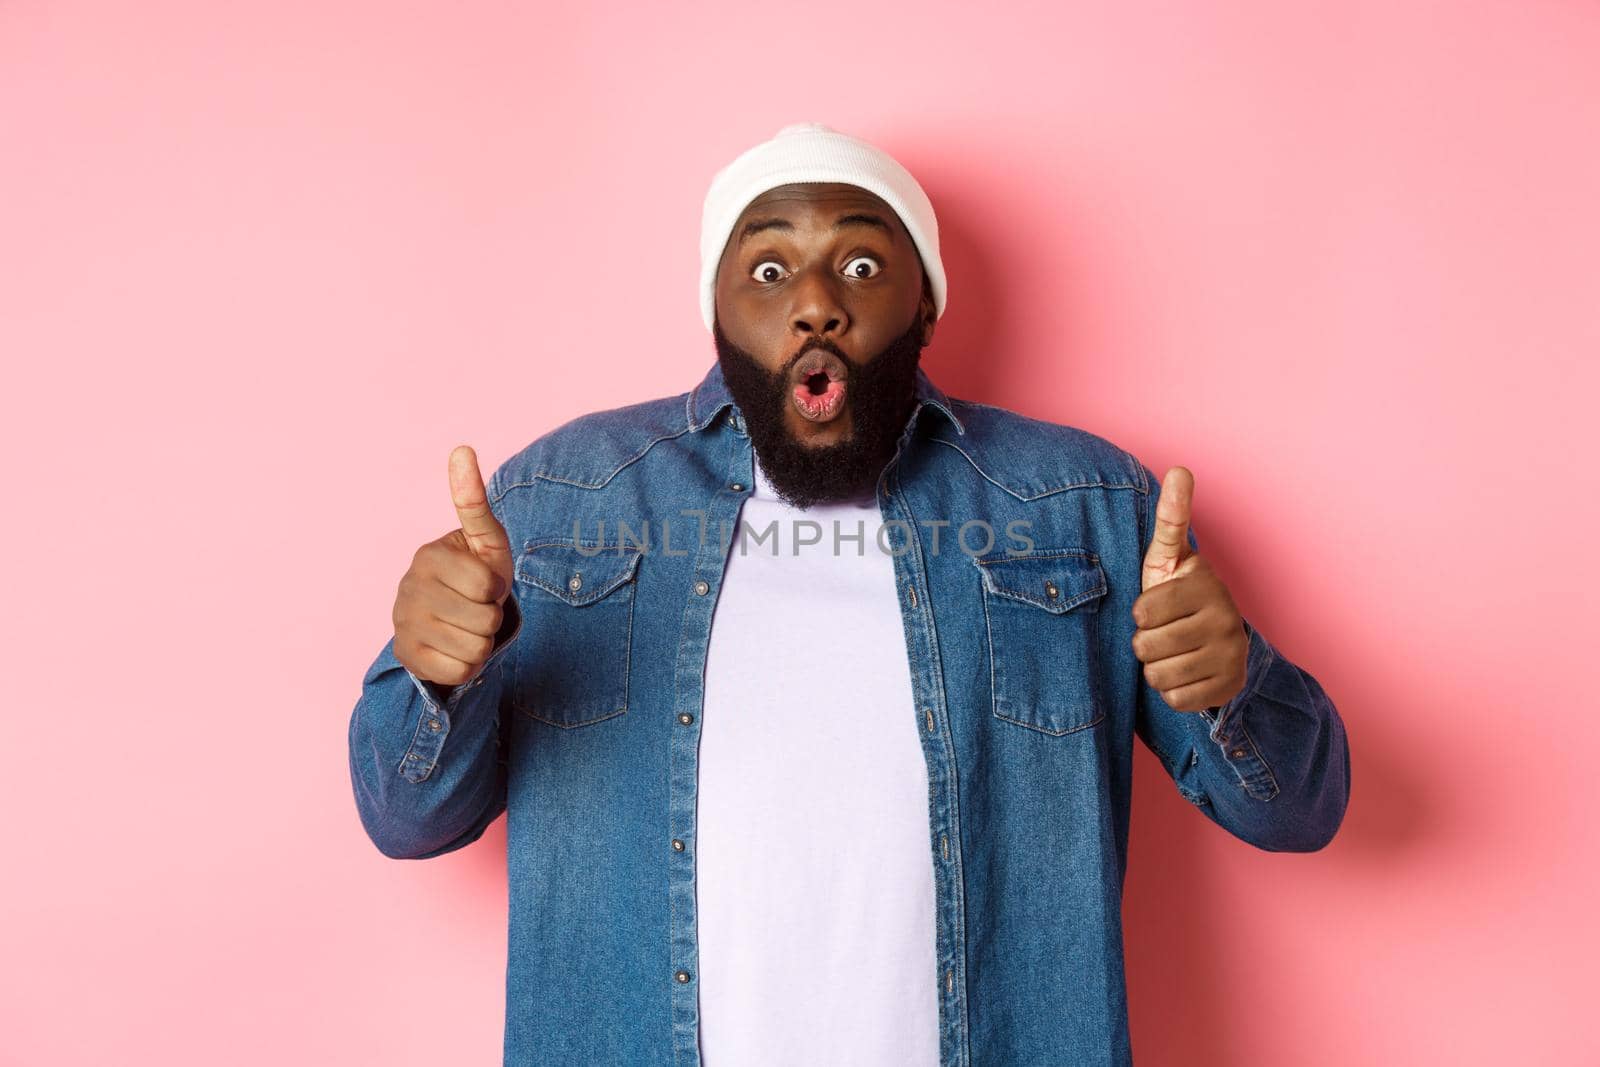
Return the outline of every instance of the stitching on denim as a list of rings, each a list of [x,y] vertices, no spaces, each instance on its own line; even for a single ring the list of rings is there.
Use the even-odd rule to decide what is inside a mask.
[[[544,465],[528,473],[526,477],[586,489],[599,489],[604,487],[621,471],[644,456],[652,448],[663,441],[675,439],[693,430],[692,426],[651,438],[639,451],[625,459],[607,473],[597,482],[581,481],[564,477]],[[519,480],[507,483],[494,499],[495,504],[512,488],[531,487],[535,482]]]
[[[985,612],[987,645],[990,659],[991,711],[995,718],[1043,733],[1053,737],[1059,737],[1093,727],[1105,719],[1106,713],[1103,700],[1099,699],[1098,666],[1099,611],[1087,613],[1091,616],[1086,622],[1074,626],[1075,632],[1083,632],[1088,646],[1087,681],[1093,718],[1086,722],[1059,730],[1006,715],[1001,713],[995,666],[999,657],[996,652],[989,606],[990,591],[985,583],[980,582],[980,598]]]
[[[575,542],[569,539],[548,538],[525,543],[522,558],[526,559],[533,550],[546,547],[600,547],[601,551],[591,556],[582,556],[583,560],[597,560],[605,558],[605,548],[612,547],[618,549],[611,559],[624,561],[615,573],[602,578],[605,583],[598,590],[592,589],[579,596],[575,596],[564,586],[554,586],[533,572],[524,573],[519,566],[515,572],[516,578],[546,591],[573,607],[585,607],[611,594],[615,589],[634,578],[642,552],[632,546],[603,546],[589,539],[580,539]]]
[[[586,719],[580,722],[561,722],[542,715],[526,704],[515,704],[514,706],[519,713],[541,722],[564,729],[573,729],[587,726],[613,718],[624,713],[625,709],[614,711],[592,719]]]
[[[1063,614],[1087,602],[1104,596],[1109,589],[1097,554],[1082,549],[1051,549],[1045,551],[1013,556],[989,557],[972,557],[973,563],[979,567],[987,589],[999,595],[1035,606],[1052,614]],[[1067,557],[1085,558],[1093,564],[1093,573],[1099,576],[1095,587],[1084,589],[1072,597],[1053,602],[1017,588],[1003,586],[991,576],[996,572],[986,569],[994,564],[1002,564],[1025,560],[1048,560]]]
[[[536,720],[565,729],[587,726],[621,715],[628,710],[631,672],[631,642],[637,598],[636,588],[629,589],[622,676],[622,706],[614,711],[577,722],[564,722],[539,714],[530,701],[523,700],[521,684],[513,684],[505,690],[511,706],[518,712]],[[588,606],[613,594],[617,589],[634,582],[641,553],[630,547],[628,559],[616,580],[591,599],[580,604],[568,598],[564,591],[555,589],[531,575],[524,576],[518,571],[517,578],[552,593],[568,607],[576,609]],[[525,542],[525,548],[557,545],[571,548],[574,543],[571,539],[547,538]],[[593,539],[578,539],[577,544],[594,545]]]
[[[955,429],[958,435],[965,436],[967,431],[964,423],[955,412],[954,408],[957,403],[968,403],[944,395],[929,380],[929,384],[932,389],[929,394],[921,398],[921,406],[930,406],[936,408],[948,419]]]
[[[590,548],[618,555],[628,552],[638,553],[644,550],[637,542],[624,540],[611,540],[587,537],[549,536],[545,537],[527,539],[523,541],[523,549],[532,549],[553,546]],[[599,553],[591,553],[587,558],[593,558]]]
[[[961,454],[981,477],[1020,500],[1031,501],[1071,489],[1097,488],[1118,489],[1137,489],[1132,483],[1113,483],[1102,480],[1073,482],[1046,486],[1031,495],[1027,495],[998,480],[985,471],[969,453],[957,443],[933,435],[928,440],[950,447]]]
[[[950,1022],[960,1039],[959,1054],[963,1062],[970,1062],[970,1020],[965,992],[967,971],[967,921],[964,865],[961,847],[960,774],[955,755],[937,628],[932,617],[932,593],[921,597],[916,611],[921,619],[926,637],[928,666],[933,700],[940,704],[942,739],[948,742],[947,778],[956,802],[950,806],[947,822],[957,841],[956,857],[952,865],[951,883],[959,903],[957,931],[960,935],[959,954],[953,953],[948,965],[953,971],[959,963],[962,974],[961,1018]],[[885,496],[894,497],[911,521],[907,536],[909,554],[927,589],[927,569],[919,538],[914,533],[917,526],[916,514],[909,497],[899,492],[899,471],[892,460],[890,473],[885,485]],[[929,782],[930,806],[933,802],[934,782],[930,771]],[[936,932],[943,927],[943,917],[936,911]],[[904,633],[909,631],[902,615]]]
[[[705,428],[722,408],[732,403],[731,397],[720,402],[708,412],[697,420],[694,413],[695,405],[701,391],[702,385],[698,384],[693,388],[685,393],[684,413],[689,430],[697,432]]]
[[[629,612],[623,662],[622,704],[617,713],[621,714],[627,711],[630,705],[631,649],[635,610],[638,598],[636,593],[629,598]]]
[[[1243,737],[1249,745],[1255,761],[1260,767],[1266,778],[1271,784],[1271,794],[1257,799],[1270,800],[1282,790],[1269,764],[1261,754],[1258,746],[1249,731],[1246,713],[1248,700],[1253,698],[1260,688],[1276,657],[1263,639],[1263,664],[1255,685],[1251,689],[1245,702],[1241,704],[1237,712]]]
[[[1100,561],[1098,554],[1086,549],[1076,548],[1051,548],[1018,555],[997,554],[993,553],[983,556],[971,557],[975,563],[982,565],[1019,559],[1056,558],[1071,556],[1086,558],[1096,563]]]
[[[1104,695],[1102,691],[1102,676],[1100,656],[1100,634],[1101,614],[1097,608],[1087,622],[1088,636],[1088,652],[1086,657],[1088,672],[1088,683],[1089,695],[1096,717],[1086,727],[1095,725],[1105,719],[1106,715]]]
[[[1005,718],[1000,714],[999,697],[995,674],[995,663],[996,659],[994,645],[991,615],[989,608],[988,598],[984,591],[980,572],[980,601],[984,610],[986,629],[986,646],[989,656],[989,669],[991,689],[991,711],[996,717]]]
[[[424,780],[430,775],[438,755],[437,749],[426,760],[409,758],[414,754],[418,754],[419,741],[424,752],[427,748],[428,735],[423,732],[423,723],[433,717],[440,718],[445,727],[439,734],[448,733],[449,721],[442,707],[434,703],[431,696],[419,691],[422,701],[422,711],[417,720],[412,737],[405,752],[401,756],[397,770],[401,776],[414,783]],[[415,777],[410,771],[411,766],[417,767],[419,772]],[[442,748],[442,736],[435,736]]]

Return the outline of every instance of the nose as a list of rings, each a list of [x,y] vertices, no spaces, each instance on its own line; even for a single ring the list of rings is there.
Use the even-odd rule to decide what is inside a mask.
[[[821,335],[835,338],[849,330],[849,320],[836,286],[831,279],[818,276],[828,272],[824,270],[810,272],[790,288],[795,295],[790,315],[791,332],[802,337]]]

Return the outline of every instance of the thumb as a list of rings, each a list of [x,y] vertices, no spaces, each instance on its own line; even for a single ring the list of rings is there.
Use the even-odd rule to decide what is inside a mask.
[[[1159,493],[1154,534],[1144,557],[1142,572],[1142,588],[1147,589],[1169,579],[1181,561],[1189,555],[1188,530],[1190,525],[1194,482],[1192,473],[1186,467],[1174,466],[1167,471]]]
[[[511,554],[507,534],[489,506],[484,482],[480,472],[475,452],[470,446],[462,445],[452,450],[449,459],[449,474],[452,498],[463,533],[473,553],[509,583],[511,571]]]

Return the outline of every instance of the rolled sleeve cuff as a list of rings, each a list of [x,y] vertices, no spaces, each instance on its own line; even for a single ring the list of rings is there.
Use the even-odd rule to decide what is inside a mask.
[[[1251,796],[1263,800],[1269,800],[1278,793],[1278,786],[1269,766],[1246,728],[1244,710],[1266,675],[1276,655],[1271,645],[1247,620],[1242,620],[1249,642],[1245,683],[1238,694],[1224,704],[1199,711],[1199,717],[1207,723],[1209,739],[1218,746],[1224,758],[1233,769],[1242,788]]]
[[[423,707],[409,747],[402,757],[399,772],[409,780],[417,783],[427,778],[436,764],[455,717],[470,694],[480,690],[483,682],[492,676],[506,650],[513,646],[520,632],[522,619],[513,594],[504,601],[504,616],[493,651],[471,679],[453,687],[418,677],[408,668],[404,668],[422,697]]]

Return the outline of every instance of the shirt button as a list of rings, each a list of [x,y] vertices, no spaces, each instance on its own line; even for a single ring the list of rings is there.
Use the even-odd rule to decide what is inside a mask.
[[[429,726],[430,730],[436,731],[440,729],[440,722],[436,719],[429,720]]]
[[[1242,748],[1234,748],[1231,752],[1232,756],[1237,758],[1246,756],[1246,750]]]
[[[686,983],[690,980],[690,976],[688,972],[680,970],[675,973],[676,980],[680,983]]]
[[[698,580],[694,586],[694,592],[698,595],[702,596],[707,594],[709,590],[709,584],[703,580]]]
[[[694,718],[692,714],[686,713],[681,713],[678,717],[678,719],[681,724],[688,725],[692,724]]]
[[[567,584],[570,591],[577,592],[582,586],[581,574],[575,573],[569,580]]]
[[[737,492],[743,491],[744,487],[742,483],[734,482],[729,485],[729,489],[732,491]]]
[[[1051,599],[1057,599],[1059,590],[1056,585],[1052,582],[1047,581],[1045,585],[1045,589],[1047,596]]]
[[[680,852],[684,851],[685,845],[683,841],[679,839],[673,839],[671,844],[673,849]]]

